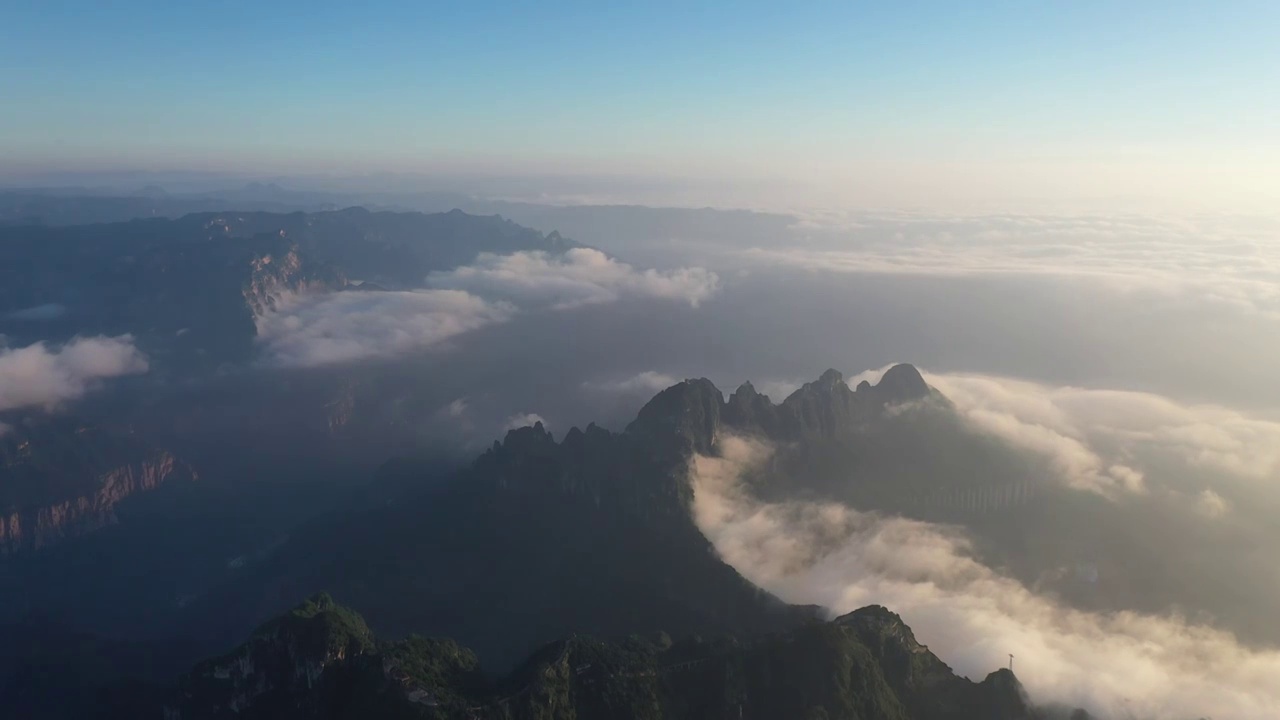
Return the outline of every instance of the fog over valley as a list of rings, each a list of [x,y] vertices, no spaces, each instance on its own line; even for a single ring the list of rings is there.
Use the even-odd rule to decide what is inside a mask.
[[[64,476],[53,454],[38,465],[24,463],[66,419],[102,434],[93,457],[80,462],[150,480],[24,496],[23,484],[11,491],[9,587],[12,619],[41,604],[105,635],[160,629],[140,613],[181,616],[281,561],[297,532],[287,528],[346,493],[398,496],[408,490],[382,462],[407,452],[427,459],[435,475],[466,464],[497,438],[535,424],[561,439],[591,424],[621,432],[651,398],[693,376],[725,389],[721,401],[747,379],[774,402],[802,396],[828,365],[845,371],[845,391],[876,384],[893,362],[910,361],[922,370],[937,398],[908,402],[888,423],[909,423],[883,438],[823,449],[830,440],[776,440],[715,430],[709,446],[690,456],[691,515],[718,555],[759,587],[834,617],[869,604],[887,605],[959,674],[980,680],[1012,655],[1029,698],[1046,706],[1080,707],[1104,717],[1177,717],[1178,710],[1216,717],[1254,717],[1277,704],[1268,677],[1280,667],[1270,614],[1280,583],[1266,550],[1279,542],[1280,412],[1263,357],[1280,342],[1279,251],[1272,224],[1235,218],[1192,218],[1182,223],[1137,218],[937,218],[917,215],[794,216],[780,226],[773,215],[645,210],[664,220],[648,237],[617,242],[606,231],[578,236],[451,213],[446,216],[330,213],[268,237],[272,216],[179,220],[166,233],[190,232],[191,253],[239,242],[249,262],[242,274],[200,281],[225,297],[225,319],[206,312],[168,321],[160,307],[111,305],[108,279],[83,280],[75,266],[9,291],[0,396],[12,477]],[[128,547],[204,502],[213,512],[191,517],[185,567],[160,583],[122,584],[112,570],[82,574],[72,596],[44,573],[76,561],[78,540],[87,531],[106,547]],[[365,221],[396,228],[370,244],[357,274],[344,266],[342,246],[323,235]],[[459,254],[433,239],[440,226],[456,236],[501,234]],[[911,418],[912,402],[938,402],[955,426]],[[250,479],[256,499],[252,513],[217,498]],[[190,465],[198,481],[155,463],[153,446]],[[131,224],[98,226],[108,242],[127,243]],[[922,469],[892,459],[900,452],[937,454]],[[113,272],[136,275],[159,244]],[[69,248],[80,247],[74,228],[45,231]],[[141,272],[160,298],[170,273]],[[128,560],[161,569],[182,555]],[[878,484],[910,483],[889,495],[865,490]],[[115,609],[91,614],[78,595]],[[603,217],[636,212],[626,207],[589,210]],[[196,527],[222,528],[211,545]]]
[[[1280,118],[1276,7],[1266,3],[1024,3],[974,9],[954,3],[625,4],[225,3],[218,7],[126,0],[107,8],[30,2],[0,8],[0,646],[0,719],[67,720],[1254,720],[1280,717],[1280,379]]]

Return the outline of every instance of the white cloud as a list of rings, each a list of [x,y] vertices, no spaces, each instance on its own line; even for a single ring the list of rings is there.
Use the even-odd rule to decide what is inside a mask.
[[[637,270],[594,250],[573,249],[558,257],[544,252],[524,252],[507,255],[481,254],[473,265],[431,274],[426,280],[430,288],[412,291],[352,291],[324,294],[285,293],[276,298],[275,308],[256,317],[258,341],[270,363],[292,367],[308,367],[395,356],[435,346],[447,339],[487,325],[508,321],[519,312],[544,309],[559,310],[639,296],[679,299],[695,306],[718,290],[718,276],[701,268],[683,268],[667,272]]]
[[[540,423],[547,429],[548,423],[539,415],[535,413],[524,413],[511,416],[504,423],[503,430],[507,431],[530,426]]]
[[[1206,488],[1197,496],[1197,510],[1206,517],[1216,519],[1224,517],[1229,510],[1229,506],[1226,500],[1222,496],[1210,489]]]
[[[80,398],[103,380],[128,375],[145,373],[148,369],[147,357],[134,346],[132,335],[113,337],[100,336],[75,339],[53,350],[42,341],[22,348],[0,347],[0,411],[37,407],[51,410],[63,403]]]
[[[278,299],[277,310],[257,317],[258,340],[270,361],[281,366],[308,367],[398,355],[431,347],[462,333],[505,320],[513,315],[514,309],[504,303],[494,303],[459,290],[424,290],[395,292],[354,291],[324,294],[286,294]]]
[[[473,264],[445,272],[432,273],[426,281],[430,287],[460,289],[486,297],[502,298],[519,303],[523,308],[546,307],[561,309],[590,304],[612,302],[624,296],[646,296],[684,301],[695,307],[719,290],[719,279],[716,274],[700,267],[688,267],[665,271],[651,269],[640,271],[595,249],[574,248],[559,256],[540,251],[522,252],[507,255],[481,254]]]
[[[738,481],[742,473],[769,456],[770,447],[737,438],[721,437],[722,457],[694,457],[689,470],[695,487],[694,519],[726,560],[754,582],[791,602],[818,603],[840,614],[876,602],[899,612],[921,641],[960,672],[976,679],[1005,664],[1009,653],[1016,654],[1019,677],[1037,702],[1057,701],[1118,717],[1174,718],[1208,716],[1223,720],[1245,720],[1280,716],[1280,652],[1243,648],[1230,634],[1175,618],[1124,612],[1097,614],[1067,608],[980,564],[972,557],[970,545],[958,531],[900,518],[887,518],[837,505],[799,502],[783,504],[754,502]]]
[[[446,411],[449,416],[455,418],[463,416],[468,411],[468,402],[466,398],[458,398],[453,401],[447,406]]]

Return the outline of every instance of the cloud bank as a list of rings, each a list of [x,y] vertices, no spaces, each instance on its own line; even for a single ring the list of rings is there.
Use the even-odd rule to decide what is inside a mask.
[[[563,309],[590,304],[613,302],[627,296],[652,297],[683,301],[695,307],[715,294],[721,285],[715,273],[700,267],[685,267],[668,271],[648,270],[640,271],[597,250],[577,247],[559,256],[540,251],[522,252],[507,255],[481,254],[472,265],[430,275],[426,283],[432,287],[459,289],[486,297],[502,298],[517,303],[522,307],[547,307]]]
[[[276,310],[257,317],[258,342],[272,363],[287,367],[310,367],[398,355],[433,346],[465,332],[509,319],[515,312],[509,305],[491,302],[459,290],[424,290],[416,291],[381,292],[357,291],[310,295],[292,294],[279,297]]]
[[[132,336],[123,335],[115,337],[98,336],[74,339],[55,349],[41,342],[20,348],[0,347],[0,411],[34,408],[53,410],[62,404],[80,398],[104,380],[121,376],[145,373],[148,369],[148,359],[135,347]]]
[[[1248,720],[1280,714],[1280,652],[1246,649],[1227,633],[1172,617],[1126,612],[1096,614],[1068,608],[977,562],[960,531],[899,518],[889,518],[828,503],[761,503],[752,499],[737,481],[746,470],[768,457],[771,447],[734,437],[721,437],[721,457],[695,457],[689,467],[695,490],[694,518],[725,560],[754,582],[791,602],[818,603],[840,614],[874,602],[898,611],[916,632],[917,637],[961,673],[978,679],[1006,662],[1008,653],[1016,654],[1019,676],[1037,702],[1061,702],[1122,718],[1179,718],[1208,716],[1223,720]]]
[[[310,367],[401,355],[431,347],[463,333],[511,319],[521,312],[558,311],[634,297],[645,297],[678,300],[696,306],[719,290],[718,276],[701,268],[682,268],[666,272],[651,270],[639,271],[592,249],[573,249],[558,257],[544,252],[524,252],[507,255],[481,254],[473,265],[431,274],[424,289],[409,291],[349,291],[327,294],[286,294],[278,297],[275,309],[256,318],[258,342],[271,364],[288,367]]]
[[[750,248],[741,253],[751,264],[795,267],[815,271],[952,276],[995,274],[1030,278],[1050,276],[1092,280],[1120,293],[1164,296],[1166,300],[1189,297],[1202,306],[1222,305],[1280,320],[1280,230],[1273,221],[1223,217],[1175,219],[1134,216],[1091,217],[1015,216],[947,217],[904,214],[862,214],[803,220],[794,227],[791,242]]]

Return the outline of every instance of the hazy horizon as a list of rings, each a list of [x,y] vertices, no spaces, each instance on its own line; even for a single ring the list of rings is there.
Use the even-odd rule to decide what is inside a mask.
[[[1138,207],[1211,211],[1270,211],[1280,197],[1280,103],[1270,89],[1280,82],[1280,57],[1268,32],[1280,18],[1273,3],[1004,3],[984,11],[935,1],[893,11],[867,3],[824,3],[787,7],[671,3],[638,9],[579,7],[572,3],[484,3],[444,8],[396,1],[360,5],[224,4],[213,17],[167,3],[133,0],[107,9],[66,3],[16,3],[0,11],[0,78],[10,112],[0,119],[0,173],[7,184],[63,172],[210,170],[254,176],[398,173],[480,178],[581,176],[637,179],[663,190],[630,201],[776,209],[783,207],[1103,211]]]

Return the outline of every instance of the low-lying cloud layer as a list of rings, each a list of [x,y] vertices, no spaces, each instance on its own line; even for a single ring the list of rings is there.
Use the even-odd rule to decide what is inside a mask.
[[[272,364],[290,367],[308,367],[395,356],[431,347],[460,334],[512,318],[521,312],[556,311],[636,297],[662,298],[681,301],[696,306],[719,290],[718,276],[702,268],[682,268],[666,272],[651,270],[639,271],[596,250],[574,249],[559,256],[541,252],[522,252],[509,255],[481,254],[473,265],[431,274],[426,280],[427,288],[413,291],[348,291],[334,294],[288,295],[277,298],[276,309],[256,318],[259,343]]]
[[[800,222],[793,243],[753,247],[744,256],[757,264],[793,266],[811,270],[951,276],[993,274],[1027,277],[1052,276],[1089,279],[1121,292],[1190,297],[1201,306],[1223,305],[1280,319],[1280,228],[1267,219],[1213,218],[1163,219],[1135,216],[1095,217],[1055,217],[1015,216],[951,217],[865,214]]]
[[[1208,716],[1223,720],[1248,720],[1280,714],[1280,652],[1243,648],[1230,634],[1175,617],[1125,612],[1098,614],[1068,608],[975,561],[967,538],[959,531],[904,519],[884,517],[829,503],[758,503],[737,482],[744,471],[767,458],[772,449],[757,442],[722,436],[720,457],[695,457],[690,469],[695,488],[695,519],[725,559],[751,580],[791,602],[819,603],[840,614],[874,602],[898,611],[916,632],[918,639],[963,674],[978,678],[1006,663],[1008,654],[1016,654],[1018,675],[1037,702],[1061,702],[1122,718],[1187,718]]]
[[[506,299],[525,307],[547,307],[563,309],[589,304],[611,302],[628,295],[654,297],[683,301],[695,307],[719,290],[719,279],[716,274],[700,267],[687,267],[668,271],[648,270],[640,271],[597,250],[576,247],[559,256],[540,251],[520,252],[508,255],[482,253],[472,265],[430,274],[427,284],[432,287],[461,289],[481,296]]]
[[[61,404],[80,398],[105,379],[144,373],[148,370],[148,360],[134,345],[132,336],[122,335],[115,337],[98,336],[74,339],[54,349],[42,342],[19,348],[8,348],[0,344],[0,412],[30,408],[56,409]]]
[[[273,363],[288,367],[310,367],[398,355],[432,346],[465,332],[510,318],[516,310],[507,304],[490,302],[465,292],[456,290],[423,290],[416,291],[378,292],[357,291],[325,294],[285,296],[278,301],[276,310],[257,318],[258,340]]]

